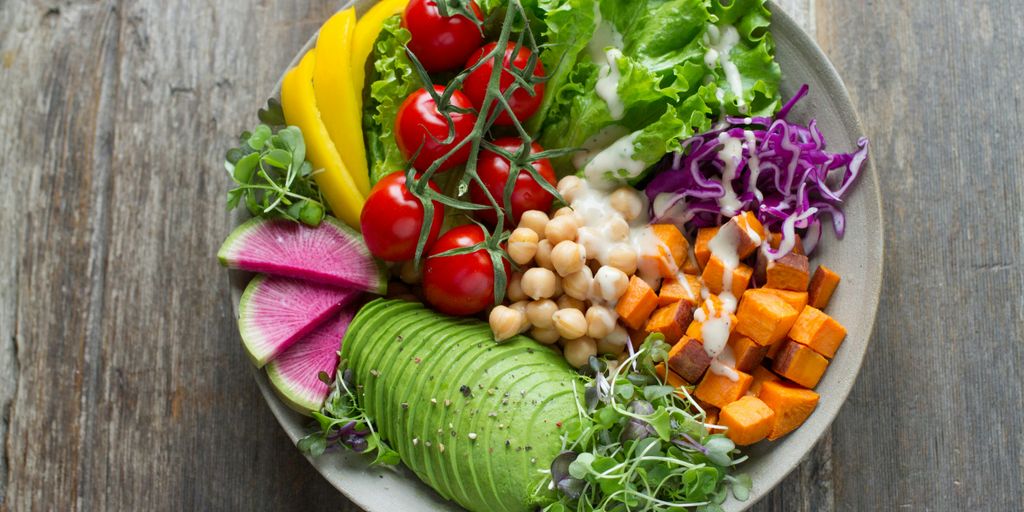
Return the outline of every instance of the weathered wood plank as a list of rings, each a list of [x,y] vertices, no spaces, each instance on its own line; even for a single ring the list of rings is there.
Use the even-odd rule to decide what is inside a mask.
[[[1024,94],[1019,79],[1019,65],[1024,59],[1024,3],[1007,0],[965,3],[945,1],[881,4],[827,0],[818,9],[819,36],[848,85],[874,146],[872,157],[881,177],[887,230],[886,283],[872,346],[858,382],[833,429],[837,504],[849,510],[915,509],[926,510],[1019,510],[1024,508],[1024,418],[1021,414],[1024,359],[1024,218],[1022,214],[1024,150],[1019,142]]]

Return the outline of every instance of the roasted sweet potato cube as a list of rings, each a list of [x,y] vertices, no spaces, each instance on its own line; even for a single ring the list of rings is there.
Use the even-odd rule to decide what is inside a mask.
[[[793,431],[805,422],[814,411],[819,401],[819,396],[816,392],[782,381],[764,382],[758,397],[776,413],[768,436],[768,440],[775,440]]]
[[[684,337],[670,349],[667,363],[670,369],[691,384],[698,382],[710,365],[712,359],[706,352],[701,342],[693,338]]]
[[[823,265],[819,265],[812,277],[808,289],[808,304],[818,309],[825,309],[840,281],[840,276],[829,268]]]
[[[680,301],[657,309],[651,316],[647,323],[645,330],[649,333],[660,333],[664,336],[667,343],[673,344],[680,340],[685,330],[691,322],[693,317],[693,310],[691,309],[688,301]]]
[[[788,340],[784,338],[784,339],[774,343],[769,346],[765,358],[768,359],[774,360],[779,351],[782,347]]]
[[[678,280],[674,279],[665,279],[662,284],[659,294],[659,305],[663,306],[683,300],[689,302],[691,308],[696,306],[700,301],[702,286],[699,279],[695,276],[687,274],[682,274],[683,279]]]
[[[829,364],[827,359],[810,348],[790,339],[780,350],[773,362],[773,369],[777,374],[805,387],[812,389],[817,385]]]
[[[745,396],[721,408],[720,416],[720,424],[728,428],[725,435],[736,444],[742,446],[750,445],[765,439],[769,434],[775,421],[775,411],[758,398],[753,396]]]
[[[634,275],[630,280],[626,291],[617,303],[616,310],[624,324],[633,329],[639,329],[643,327],[658,304],[658,298],[651,287],[642,279]]]
[[[765,239],[765,229],[761,223],[752,212],[747,211],[731,219],[730,223],[737,227],[739,232],[738,236],[737,253],[741,259],[748,257],[751,254],[762,244]]]
[[[801,311],[808,303],[808,292],[802,292],[769,288],[756,288],[757,293],[765,293],[777,296],[785,301],[797,311]]]
[[[760,366],[761,362],[770,347],[759,345],[748,337],[741,335],[737,333],[733,333],[729,340],[729,345],[732,350],[735,361],[735,368],[742,371],[749,372]]]
[[[653,233],[661,242],[660,247],[670,259],[673,264],[672,269],[677,270],[681,268],[689,252],[689,243],[678,228],[674,225],[670,224],[654,224],[650,226]]]
[[[720,408],[741,398],[748,390],[753,378],[749,374],[739,371],[735,371],[736,381],[732,380],[730,375],[721,375],[712,371],[707,371],[695,391],[695,396],[707,403]]]
[[[753,380],[748,392],[754,395],[758,395],[762,387],[765,382],[775,382],[783,380],[769,369],[760,365],[755,367],[751,373]]]
[[[806,291],[810,279],[808,257],[791,252],[774,261],[769,261],[767,265],[765,287],[784,290],[801,291]]]
[[[663,363],[659,363],[655,368],[657,374],[665,384],[678,388],[680,388],[688,384],[678,375],[671,371],[666,371],[668,367]]]
[[[801,312],[789,332],[789,338],[813,349],[821,355],[832,358],[847,334],[846,328],[830,316],[811,306],[806,306]]]
[[[773,249],[778,250],[782,240],[782,233],[770,233],[768,238],[770,247]],[[792,252],[803,255],[806,255],[800,235],[795,234],[795,243]]]
[[[737,310],[738,325],[736,327],[737,332],[748,337],[760,345],[767,346],[779,341],[786,336],[798,316],[798,311],[791,307],[787,302],[776,296],[770,294],[760,293],[756,290],[749,290],[744,293]]]
[[[720,410],[714,407],[710,407],[705,410],[705,421],[704,419],[705,426],[710,425],[719,425],[719,420]]]
[[[683,273],[690,275],[696,276],[700,274],[700,268],[697,261],[696,257],[694,255],[693,251],[689,251],[687,256],[684,260],[682,268]]]
[[[685,334],[702,342],[703,342],[702,327],[702,321],[696,318],[705,319],[721,318],[724,313],[722,301],[715,295],[710,295],[694,313],[695,320],[689,325]],[[735,330],[738,320],[735,314],[729,314],[728,329],[730,334]]]
[[[707,264],[704,269],[701,279],[710,292],[715,294],[719,294],[723,293],[726,269],[725,264],[717,256],[711,256]],[[735,296],[738,297],[746,290],[754,270],[747,265],[740,263],[732,272],[730,292]]]
[[[702,268],[706,265],[711,255],[711,251],[709,245],[710,241],[717,235],[719,227],[707,227],[698,229],[697,237],[696,237],[694,254],[699,267]]]

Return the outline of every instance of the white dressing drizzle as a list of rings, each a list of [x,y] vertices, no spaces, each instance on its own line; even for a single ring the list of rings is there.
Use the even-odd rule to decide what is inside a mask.
[[[708,296],[704,304],[710,314],[706,314],[703,310],[698,310],[694,315],[701,323],[701,334],[705,351],[712,360],[710,371],[726,377],[735,382],[739,377],[735,370],[728,363],[729,356],[721,357],[726,350],[731,328],[731,315],[735,313],[738,299],[732,292],[732,276],[739,263],[738,247],[740,240],[739,228],[735,222],[729,222],[721,227],[715,237],[710,240],[708,245],[712,255],[722,262],[724,269],[722,281],[722,291],[718,296],[721,302],[720,307]]]
[[[746,142],[749,156],[747,163],[747,167],[749,171],[748,186],[747,188],[753,192],[760,203],[764,198],[763,194],[757,187],[757,183],[761,171],[761,167],[759,158],[756,138],[754,132],[750,130],[744,130],[744,138]]]
[[[709,68],[714,69],[720,64],[732,92],[737,99],[737,107],[741,113],[748,111],[743,98],[742,78],[737,66],[731,59],[731,51],[739,42],[740,38],[737,29],[729,24],[720,29],[714,25],[709,25],[704,36],[704,42],[708,47],[705,57],[705,63]]]
[[[622,51],[615,47],[607,48],[606,55],[607,63],[600,68],[599,77],[595,85],[595,91],[600,98],[607,104],[612,119],[619,120],[624,116],[625,106],[618,93],[619,84],[621,77],[618,60],[623,57]]]
[[[717,200],[722,215],[732,217],[737,214],[742,204],[736,193],[732,182],[736,178],[742,158],[742,141],[723,133],[718,136],[722,147],[718,153],[718,158],[724,163],[721,182],[725,194]]]
[[[588,183],[610,189],[622,181],[618,178],[636,176],[643,172],[647,165],[644,161],[633,159],[635,148],[634,142],[641,132],[637,131],[618,140],[595,156],[585,165],[584,174]]]

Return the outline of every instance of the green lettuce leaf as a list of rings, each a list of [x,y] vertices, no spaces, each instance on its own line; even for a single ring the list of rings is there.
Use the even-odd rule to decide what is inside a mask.
[[[627,162],[630,172],[617,169],[607,170],[606,177],[629,181],[641,179],[646,172],[634,172],[641,162],[648,168],[678,146],[678,140],[706,130],[723,115],[770,115],[780,107],[779,88],[781,74],[773,56],[774,48],[769,31],[770,15],[762,0],[735,0],[722,7],[722,2],[706,0],[597,0],[597,10],[592,0],[539,0],[548,26],[545,36],[550,40],[541,57],[548,69],[555,69],[551,63],[573,61],[571,69],[560,68],[550,75],[543,106],[528,126],[540,134],[539,141],[546,148],[584,148],[585,154],[557,159],[553,162],[560,175],[572,173],[610,144],[621,142],[626,136],[636,136],[629,148],[630,159],[603,158],[604,162]],[[596,87],[610,71],[606,49],[594,47],[606,43],[621,49],[622,56],[614,60],[620,75],[616,91],[622,113],[613,113]],[[734,63],[741,90],[737,96],[721,62]],[[729,53],[725,59],[708,58],[711,44]],[[733,45],[724,45],[714,36],[726,33],[736,39]],[[619,144],[614,150],[623,153],[624,144]]]
[[[738,43],[730,50],[730,59],[736,66],[742,81],[742,105],[746,108],[741,108],[737,97],[733,92],[720,65],[713,70],[716,85],[725,92],[723,104],[717,106],[730,115],[753,116],[771,116],[782,106],[779,88],[781,81],[781,70],[774,58],[774,43],[769,31],[771,15],[763,0],[735,0],[724,6],[719,2],[711,2],[710,12],[714,25],[719,28],[732,27],[738,32]]]
[[[421,84],[405,52],[405,45],[411,38],[409,31],[401,27],[401,15],[396,15],[386,21],[375,45],[372,57],[374,64],[368,79],[371,84],[366,90],[363,124],[370,170],[371,183],[375,183],[386,175],[405,168],[407,163],[397,145],[394,133],[394,127],[399,108],[405,99],[419,88]]]

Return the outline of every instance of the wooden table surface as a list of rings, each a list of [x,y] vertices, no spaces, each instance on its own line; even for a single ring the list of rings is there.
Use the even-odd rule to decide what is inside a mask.
[[[232,321],[225,275],[213,255],[230,227],[222,204],[227,183],[219,161],[236,133],[254,121],[253,114],[295,52],[339,4],[322,0],[90,0],[0,0],[0,202],[0,331],[0,510],[357,510],[314,472],[288,441],[259,395]],[[885,285],[874,340],[857,384],[835,424],[806,461],[755,510],[1024,510],[1024,257],[1024,89],[1017,73],[1024,62],[1024,3],[1017,0],[854,2],[843,0],[792,0],[783,3],[814,33],[845,79],[873,145],[872,158],[882,180],[887,232]]]

